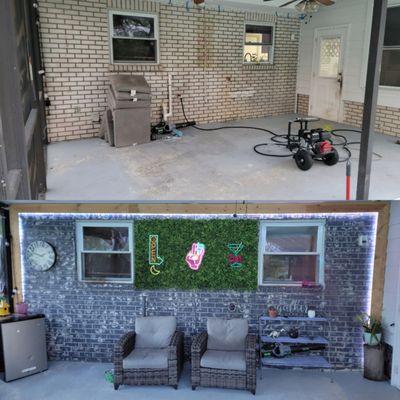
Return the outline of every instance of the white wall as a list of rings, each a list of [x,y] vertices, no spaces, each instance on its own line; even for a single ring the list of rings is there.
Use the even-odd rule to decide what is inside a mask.
[[[396,310],[398,298],[398,291],[400,276],[400,201],[393,201],[391,207],[391,211],[387,253],[387,257],[385,281],[384,293],[383,312],[382,317],[384,326],[385,338],[385,342],[393,346],[396,327],[390,327],[391,324],[395,322],[396,316]],[[400,326],[396,328],[400,329]]]
[[[400,292],[400,205],[400,201],[392,201],[391,208],[388,242],[385,281],[382,320],[384,331],[384,340],[393,347],[392,374],[392,384],[400,388]],[[393,324],[395,322],[395,326],[389,326]]]
[[[329,7],[321,7],[319,11],[314,15],[310,23],[306,25],[302,24],[299,54],[298,80],[297,87],[298,93],[310,95],[314,41],[314,32],[316,28],[327,27],[339,25],[349,25],[348,43],[345,56],[343,96],[343,100],[362,102],[364,101],[364,91],[366,76],[366,69],[368,57],[373,4],[373,0],[336,0],[336,4]],[[400,88],[380,88],[378,104],[383,106],[387,106],[400,108]],[[389,0],[389,5],[396,5],[400,4],[400,0]]]

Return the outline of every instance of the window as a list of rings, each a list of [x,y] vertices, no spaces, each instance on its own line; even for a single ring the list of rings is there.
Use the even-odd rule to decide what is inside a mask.
[[[385,86],[400,87],[400,11],[400,6],[388,8],[387,19],[384,43],[382,64],[380,85]]]
[[[324,235],[325,225],[324,221],[319,220],[307,221],[302,220],[300,221],[281,221],[261,222],[260,233],[259,264],[259,285],[300,285],[305,281],[320,284],[324,284]]]
[[[79,278],[81,281],[96,282],[110,282],[133,283],[133,224],[130,222],[84,221],[77,223],[76,227],[77,231],[77,253]]]
[[[244,60],[244,63],[272,63],[273,61],[274,26],[262,24],[253,24],[247,23],[245,26]]]
[[[337,78],[339,73],[340,54],[341,44],[341,37],[336,37],[334,38],[322,38],[320,45],[320,57],[319,76],[326,78]]]
[[[158,19],[156,15],[110,11],[109,17],[110,31],[111,63],[158,63]]]

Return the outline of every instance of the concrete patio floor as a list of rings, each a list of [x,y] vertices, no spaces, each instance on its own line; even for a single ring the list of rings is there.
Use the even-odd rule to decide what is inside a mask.
[[[117,149],[109,146],[106,142],[98,138],[49,144],[48,149],[48,185],[47,200],[273,200],[345,200],[345,162],[330,168],[319,161],[307,172],[299,171],[292,158],[274,158],[260,156],[253,151],[254,145],[269,141],[269,135],[258,131],[242,129],[229,129],[210,132],[203,132],[187,127],[182,138],[169,141],[158,141],[143,145]],[[376,134],[375,153],[372,170],[370,199],[400,199],[400,148],[394,137]],[[294,115],[266,118],[234,122],[229,125],[245,125],[265,128],[280,134],[286,134],[288,120],[293,119]],[[359,151],[359,145],[351,145],[353,166],[352,191],[355,199]],[[360,133],[345,133],[349,141],[360,141]],[[284,148],[271,144],[268,148],[282,153]],[[317,127],[325,125],[325,120],[312,126]],[[331,123],[336,129],[346,126]],[[340,151],[341,157],[346,155]]]
[[[208,388],[199,388],[195,391],[191,391],[189,368],[187,363],[177,391],[170,387],[141,387],[121,386],[118,391],[114,391],[112,384],[106,382],[104,378],[104,372],[113,366],[107,364],[72,362],[51,362],[47,371],[22,379],[7,383],[0,381],[0,399],[13,400],[86,400],[90,399],[103,400],[112,399],[161,400],[185,400],[189,398],[195,400],[224,400],[228,398],[232,400],[249,399],[255,398],[250,393],[245,391]],[[256,397],[271,400],[373,400],[377,399],[392,400],[400,400],[400,391],[391,386],[386,382],[374,382],[363,379],[360,372],[325,372],[305,370],[287,370],[269,369],[264,371],[263,380],[258,379]]]

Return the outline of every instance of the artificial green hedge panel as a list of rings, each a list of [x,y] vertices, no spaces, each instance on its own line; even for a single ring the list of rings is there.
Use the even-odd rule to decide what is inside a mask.
[[[167,219],[149,219],[135,221],[135,286],[142,289],[160,289],[164,288],[189,289],[203,289],[216,290],[223,289],[246,290],[255,290],[257,286],[258,256],[258,221],[252,220],[213,219],[209,220]],[[205,244],[205,254],[201,266],[197,271],[190,269],[184,259],[195,241]],[[158,235],[158,254],[165,261],[157,268],[160,272],[157,276],[150,273],[149,259],[149,235]],[[229,258],[230,251],[228,244],[243,243],[243,249],[240,253],[242,260],[242,267],[232,267]]]

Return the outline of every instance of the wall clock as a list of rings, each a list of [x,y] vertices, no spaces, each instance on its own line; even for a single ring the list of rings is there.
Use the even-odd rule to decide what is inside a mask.
[[[30,243],[27,248],[26,253],[27,259],[32,268],[38,271],[44,271],[48,270],[55,264],[56,258],[56,253],[54,247],[48,243],[43,241],[38,240]]]

